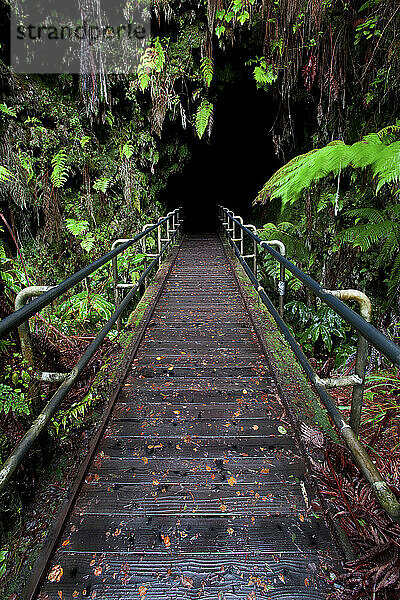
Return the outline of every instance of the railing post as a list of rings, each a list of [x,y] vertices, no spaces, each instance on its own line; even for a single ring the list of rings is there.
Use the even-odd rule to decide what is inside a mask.
[[[18,333],[20,341],[23,358],[32,369],[32,376],[28,388],[28,394],[29,398],[32,402],[34,409],[38,409],[38,404],[40,393],[39,381],[62,382],[66,377],[68,373],[60,373],[44,372],[35,370],[34,357],[31,336],[29,326],[29,319],[18,326]],[[29,286],[20,291],[15,298],[15,310],[22,308],[29,300],[42,294],[56,286]]]
[[[284,311],[284,299],[286,290],[285,269],[284,265],[280,262],[280,272],[278,284],[279,304],[279,313],[281,317],[283,317]],[[285,245],[282,241],[278,240],[270,240],[263,242],[262,241],[260,245],[266,244],[270,246],[276,246],[282,257],[286,257],[286,249]]]
[[[253,253],[248,255],[243,255],[243,258],[252,258],[253,260],[253,272],[256,278],[257,278],[257,257],[258,249],[257,242],[253,239],[252,243],[253,245]],[[257,233],[257,227],[251,224],[248,224],[244,226],[251,231],[256,235]]]
[[[159,224],[157,228],[157,241],[158,261],[158,265],[159,269],[161,265],[161,257],[160,255],[162,246],[161,227],[163,227]],[[158,220],[158,224],[162,220],[162,216]]]
[[[112,272],[113,282],[114,296],[115,308],[117,309],[122,300],[122,294],[118,285],[118,257],[112,257]],[[113,242],[111,246],[111,250],[113,250],[119,245],[131,240],[133,238],[119,238]],[[121,332],[122,326],[122,315],[117,320],[116,324],[117,326],[117,330]]]
[[[363,401],[363,396],[365,384],[365,377],[368,354],[368,342],[359,332],[358,335],[355,369],[355,375],[359,381],[354,383],[353,387],[350,418],[350,426],[358,437],[359,434],[361,416]],[[371,321],[372,306],[370,300],[362,291],[349,289],[347,290],[324,290],[341,300],[353,300],[359,303],[360,309],[360,314],[367,322]]]

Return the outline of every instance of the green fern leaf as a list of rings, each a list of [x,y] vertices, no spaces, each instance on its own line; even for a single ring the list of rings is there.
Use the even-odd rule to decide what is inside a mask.
[[[93,189],[96,191],[101,191],[104,195],[107,191],[108,187],[109,187],[111,182],[111,178],[109,177],[101,177],[97,179],[96,180],[93,185]]]
[[[9,116],[15,117],[17,116],[16,109],[14,108],[9,107],[4,103],[0,103],[0,112]]]
[[[391,295],[397,292],[400,285],[400,252],[395,259],[393,263],[389,280],[388,285],[389,294]]]
[[[67,180],[68,176],[69,167],[67,163],[67,156],[66,152],[63,148],[54,156],[51,162],[53,169],[51,176],[51,180],[55,188],[60,188],[64,185]]]
[[[12,181],[10,180],[15,179],[14,175],[6,168],[5,167],[0,165],[0,183],[5,182]]]
[[[121,151],[122,156],[124,156],[129,160],[132,156],[134,152],[134,147],[132,143],[131,142],[127,142],[122,146]]]
[[[81,246],[85,251],[89,252],[94,248],[95,244],[95,239],[93,235],[94,234],[89,233],[80,241]]]
[[[208,57],[203,57],[200,63],[200,70],[203,78],[207,87],[209,87],[213,78],[213,62],[212,58]]]
[[[263,88],[267,90],[269,86],[273,84],[277,80],[278,76],[276,69],[272,64],[266,64],[265,60],[263,59],[258,66],[255,67],[253,71],[253,75],[256,82],[257,88]]]
[[[166,57],[164,49],[162,47],[160,42],[158,38],[157,37],[154,43],[154,53],[153,60],[154,68],[156,72],[161,72],[164,67],[166,61]]]
[[[70,218],[66,219],[65,220],[65,225],[68,231],[71,233],[75,236],[79,236],[87,231],[89,227],[89,222],[86,220],[78,220]]]
[[[382,211],[369,207],[361,207],[363,208],[354,209],[346,212],[346,216],[354,217],[357,221],[364,218],[371,222],[378,223],[384,221],[385,217]]]
[[[294,158],[276,172],[266,183],[256,198],[255,202],[265,202],[266,200],[281,197],[283,205],[288,202],[292,203],[298,199],[304,190],[310,187],[314,183],[328,176],[337,176],[344,169],[348,167],[359,168],[371,168],[373,177],[377,179],[376,194],[387,183],[400,182],[400,140],[388,144],[383,141],[384,135],[379,132],[364,136],[362,140],[350,146],[341,141],[335,141],[320,149],[314,150]]]
[[[213,113],[213,104],[208,101],[203,99],[200,105],[197,110],[195,117],[195,127],[197,134],[200,140],[202,138],[211,118]]]

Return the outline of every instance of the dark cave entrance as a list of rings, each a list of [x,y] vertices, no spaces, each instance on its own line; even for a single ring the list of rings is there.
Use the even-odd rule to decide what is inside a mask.
[[[184,210],[186,231],[203,232],[215,230],[216,216],[216,205],[221,204],[235,211],[246,219],[252,218],[252,202],[267,179],[280,165],[275,155],[270,132],[277,112],[272,99],[264,90],[257,90],[252,74],[252,68],[244,66],[244,58],[240,51],[232,50],[228,53],[220,53],[216,58],[214,122],[210,142],[195,140],[193,134],[189,142],[192,155],[190,162],[181,174],[171,177],[167,187],[162,194],[161,200],[167,203],[168,211],[180,205]]]

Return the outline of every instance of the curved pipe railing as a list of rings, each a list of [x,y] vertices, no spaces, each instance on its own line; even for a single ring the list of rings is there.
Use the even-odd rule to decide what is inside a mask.
[[[180,232],[179,224],[167,243],[161,247],[160,251],[144,271],[137,282],[121,302],[110,318],[87,348],[75,366],[54,394],[2,466],[0,470],[0,494],[9,480],[50,420],[59,408],[61,403],[80,377],[83,371],[117,321],[122,315],[134,298],[137,291],[146,279],[154,267],[159,265],[159,260]],[[145,231],[126,242],[70,277],[59,285],[44,293],[33,301],[0,322],[3,326],[0,331],[3,335],[26,321],[45,306],[117,255],[155,229],[159,227],[169,219],[171,215],[159,220],[158,224],[149,228]]]
[[[390,487],[379,472],[353,430],[345,421],[325,387],[315,373],[311,365],[290,331],[241,254],[229,231],[225,231],[224,224],[224,217],[229,217],[261,247],[282,264],[299,279],[302,283],[349,323],[395,364],[400,365],[400,347],[390,340],[369,323],[331,294],[323,289],[318,283],[258,237],[258,236],[241,224],[239,220],[231,216],[226,208],[219,206],[221,213],[220,221],[237,257],[262,301],[268,309],[295,355],[353,456],[355,462],[369,483],[377,500],[394,521],[400,522],[400,505]]]

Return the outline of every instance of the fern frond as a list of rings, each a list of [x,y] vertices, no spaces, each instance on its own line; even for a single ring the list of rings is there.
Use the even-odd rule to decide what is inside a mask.
[[[139,81],[139,85],[142,91],[145,91],[149,84],[152,71],[159,73],[163,70],[166,60],[166,54],[158,38],[154,39],[154,46],[147,48],[141,57],[137,71]]]
[[[147,48],[141,57],[138,67],[138,72],[139,86],[143,92],[148,86],[150,79],[150,74],[154,66],[154,52],[152,48]]]
[[[89,222],[86,220],[78,220],[70,218],[66,219],[65,220],[65,225],[68,231],[74,235],[75,236],[79,236],[86,232],[88,230],[89,226]]]
[[[388,209],[387,210],[389,215],[391,215],[393,219],[400,218],[400,203],[399,203],[388,207]]]
[[[132,143],[130,142],[126,142],[128,143],[123,144],[120,151],[122,156],[126,157],[129,160],[132,156],[134,152],[134,147]]]
[[[355,226],[346,229],[343,231],[337,234],[337,240],[342,243],[349,243],[354,241],[360,229],[360,226]]]
[[[11,107],[9,107],[4,103],[0,103],[0,112],[9,116],[15,117],[17,116],[16,109]]]
[[[375,161],[373,167],[373,172],[374,176],[377,176],[378,182],[376,190],[377,194],[385,183],[399,182],[400,178],[400,142],[393,142],[393,143],[385,147]]]
[[[66,152],[63,148],[54,156],[51,162],[53,169],[51,176],[51,180],[55,188],[59,188],[63,187],[68,177],[68,173],[69,169],[67,156]]]
[[[107,190],[110,185],[111,179],[111,177],[109,177],[103,176],[105,177],[100,177],[94,182],[93,186],[92,186],[95,191],[100,191],[105,194]]]
[[[387,236],[383,243],[380,253],[378,257],[378,264],[386,264],[388,260],[390,260],[393,256],[393,254],[398,254],[399,245],[398,241],[398,237],[395,230],[392,230]]]
[[[213,112],[213,104],[207,100],[203,99],[200,105],[197,110],[195,117],[195,129],[200,140],[203,136]]]
[[[369,223],[361,227],[357,235],[354,240],[353,245],[358,246],[364,251],[368,250],[371,246],[379,242],[382,242],[393,230],[393,225],[392,221],[386,220],[379,223]]]
[[[390,295],[395,294],[400,286],[400,252],[395,259],[392,267],[389,279],[388,286],[388,290]]]
[[[400,140],[388,144],[383,141],[384,136],[381,132],[365,135],[362,140],[351,145],[347,145],[340,141],[335,141],[320,149],[314,150],[294,158],[276,172],[266,183],[256,198],[255,202],[264,202],[269,199],[282,198],[282,204],[295,202],[304,190],[312,184],[328,176],[335,176],[343,169],[348,167],[359,168],[371,168],[373,177],[377,178],[377,194],[385,183],[400,182]]]
[[[256,82],[257,88],[263,88],[267,90],[269,86],[277,80],[278,76],[277,71],[275,66],[266,63],[265,59],[260,61],[260,64],[255,67],[253,71],[253,75]]]
[[[369,207],[364,207],[362,208],[354,209],[346,212],[346,216],[353,217],[357,220],[364,218],[371,222],[376,223],[382,222],[386,219],[382,211]]]
[[[159,38],[156,38],[154,44],[154,56],[153,60],[154,64],[154,68],[157,72],[161,72],[165,64],[166,58],[165,52],[159,40]]]
[[[0,183],[5,182],[12,181],[10,180],[15,179],[14,175],[5,167],[0,165]]]
[[[399,139],[400,137],[400,125],[396,124],[395,125],[391,125],[384,128],[377,132],[377,134],[384,143],[388,144]]]
[[[201,59],[200,66],[200,70],[205,83],[207,87],[209,87],[213,78],[213,73],[214,71],[213,66],[213,62],[212,58],[208,57],[204,57]]]
[[[276,172],[266,183],[256,198],[256,202],[263,202],[267,200],[280,197],[283,205],[289,202],[293,202],[298,199],[304,189],[310,187],[312,183],[317,181],[325,177],[330,174],[336,175],[350,163],[351,157],[349,153],[349,147],[340,140],[329,143],[326,147],[318,150],[312,150],[307,153],[294,158]]]

